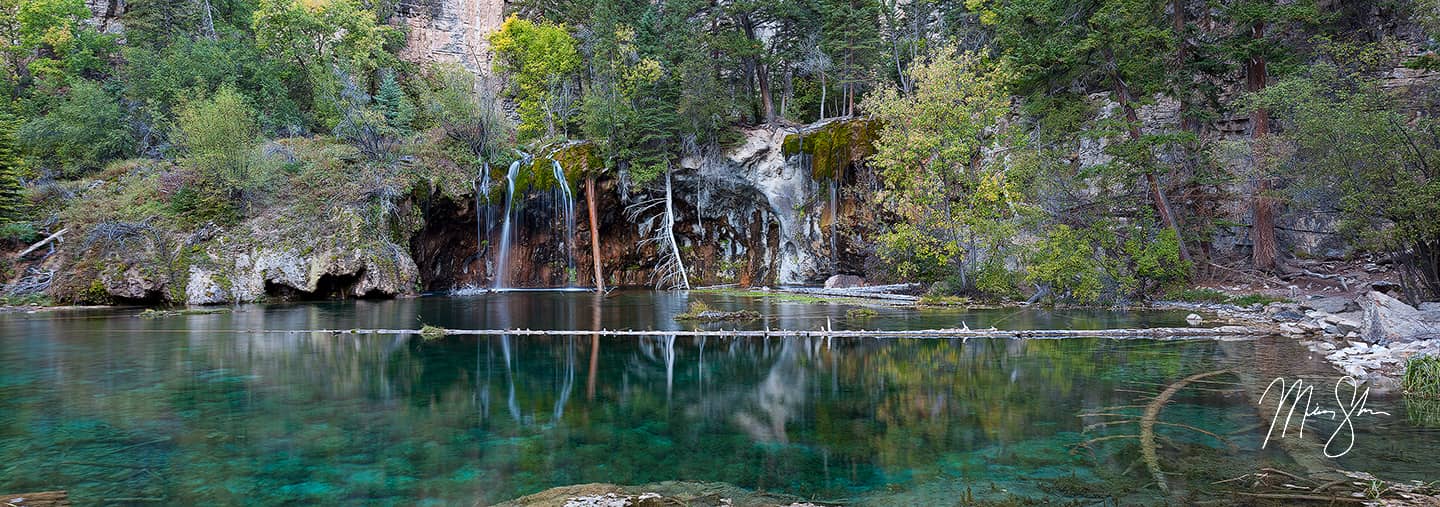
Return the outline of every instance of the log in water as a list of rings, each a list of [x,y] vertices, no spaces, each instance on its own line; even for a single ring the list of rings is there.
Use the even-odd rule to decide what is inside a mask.
[[[1066,330],[1009,330],[960,328],[898,331],[872,330],[628,330],[611,329],[591,330],[487,329],[444,329],[445,335],[518,336],[679,336],[746,338],[785,337],[851,338],[942,338],[1059,339],[1063,338],[1166,339],[1252,339],[1275,335],[1272,331],[1241,326],[1223,326],[1215,328],[1154,328],[1132,329]],[[312,330],[268,330],[264,332],[351,334],[407,335],[420,335],[423,331],[416,329],[316,329]]]

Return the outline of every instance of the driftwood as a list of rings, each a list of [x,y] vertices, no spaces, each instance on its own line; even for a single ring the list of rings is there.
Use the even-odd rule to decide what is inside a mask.
[[[875,330],[721,330],[572,330],[504,329],[473,330],[469,329],[444,329],[445,335],[576,336],[693,336],[742,338],[791,337],[864,338],[1019,338],[1046,339],[1079,338],[1146,339],[1250,339],[1272,335],[1269,331],[1238,326],[1223,326],[1218,328],[1158,328],[1079,330],[1001,330],[993,329],[975,330],[964,328],[898,331]],[[316,329],[312,330],[270,330],[261,332],[280,333],[372,334],[377,335],[421,335],[420,329]]]
[[[62,229],[54,233],[29,247],[15,256],[17,259],[22,258],[43,246],[57,239],[67,232],[69,228],[62,228]]]
[[[0,495],[0,507],[68,507],[72,505],[66,491],[49,491],[42,492]]]

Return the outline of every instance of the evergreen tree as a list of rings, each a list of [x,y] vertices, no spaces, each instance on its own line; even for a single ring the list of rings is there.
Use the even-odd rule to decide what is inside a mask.
[[[880,7],[876,0],[821,0],[819,10],[822,17],[823,35],[821,46],[829,55],[834,62],[836,83],[841,89],[841,111],[846,115],[854,115],[859,93],[869,82],[871,72],[879,60],[881,43],[879,31]]]
[[[393,72],[385,72],[378,90],[374,99],[375,106],[384,116],[386,124],[393,133],[402,136],[409,135],[412,130],[412,125],[415,115],[415,108],[395,79]]]
[[[17,125],[13,117],[4,113],[0,113],[0,224],[20,220],[23,212],[20,178],[23,167],[23,160],[20,155],[15,136]]]

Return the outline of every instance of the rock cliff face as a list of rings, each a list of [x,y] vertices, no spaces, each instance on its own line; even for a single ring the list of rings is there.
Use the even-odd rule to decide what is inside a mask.
[[[429,62],[457,63],[478,74],[487,73],[490,66],[487,36],[499,28],[503,21],[504,0],[405,0],[398,3],[392,23],[407,27],[407,43],[400,56],[410,61],[423,63]]]
[[[692,286],[733,283],[741,285],[818,284],[836,272],[861,272],[869,247],[864,234],[854,233],[863,227],[859,167],[849,166],[839,176],[817,178],[806,153],[785,154],[785,139],[817,133],[833,125],[828,123],[796,128],[757,128],[744,130],[742,142],[715,155],[684,158],[672,174],[675,233]],[[515,287],[591,286],[593,282],[589,222],[583,183],[577,175],[569,180],[576,203],[576,234],[569,246],[553,190],[541,189],[517,194],[508,278]],[[413,238],[411,244],[426,290],[446,290],[458,287],[491,287],[496,275],[504,206],[503,195],[493,205],[436,201],[427,205],[425,228]],[[607,286],[650,286],[656,281],[655,267],[668,252],[664,245],[646,241],[663,223],[658,206],[633,215],[626,211],[663,196],[663,179],[642,189],[625,188],[614,172],[603,175],[596,185],[600,251]],[[574,251],[574,272],[570,271],[567,252]]]
[[[390,240],[393,230],[378,230],[354,214],[342,214],[321,219],[290,208],[282,208],[227,229],[206,228],[189,235],[178,235],[143,223],[101,226],[89,232],[81,247],[48,260],[63,274],[55,289],[62,298],[91,302],[209,304],[327,298],[389,297],[415,294],[419,287],[419,272],[408,251]]]
[[[86,0],[86,4],[92,14],[91,23],[104,33],[118,34],[123,32],[124,28],[121,18],[126,13],[126,0]]]

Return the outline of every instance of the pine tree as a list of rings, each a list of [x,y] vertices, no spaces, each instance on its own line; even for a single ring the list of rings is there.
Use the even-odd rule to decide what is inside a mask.
[[[842,89],[842,110],[846,116],[853,114],[860,87],[869,81],[871,71],[879,59],[881,42],[878,26],[881,13],[879,4],[874,0],[822,0],[820,8],[824,27],[821,45],[833,60],[838,83]]]
[[[375,106],[384,116],[387,127],[393,132],[402,136],[410,134],[412,125],[415,115],[415,108],[395,79],[392,72],[385,72],[374,100]]]

